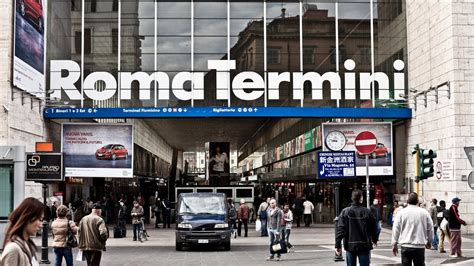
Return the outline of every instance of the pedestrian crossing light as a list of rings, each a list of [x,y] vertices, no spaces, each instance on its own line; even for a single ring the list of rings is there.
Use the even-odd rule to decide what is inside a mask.
[[[437,156],[436,151],[429,149],[419,149],[418,156],[419,156],[418,167],[418,172],[417,181],[423,180],[433,176],[434,174],[434,160]]]

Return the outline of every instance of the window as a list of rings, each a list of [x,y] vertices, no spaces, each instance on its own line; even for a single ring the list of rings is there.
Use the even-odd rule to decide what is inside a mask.
[[[339,62],[344,62],[347,58],[347,53],[345,48],[343,47],[345,46],[340,46],[339,49]],[[331,62],[332,64],[336,64],[336,51],[335,47],[332,47],[330,50],[330,54]]]
[[[118,11],[118,0],[113,0],[112,5],[112,11]]]
[[[87,54],[91,54],[91,30],[90,28],[86,28],[84,34],[84,53]],[[75,34],[75,41],[74,39],[75,47],[75,51],[78,55],[79,54],[81,53],[81,33],[80,31],[76,31]]]
[[[310,64],[314,64],[315,60],[314,61],[315,49],[314,47],[304,47],[303,50],[303,64],[307,65]]]
[[[12,165],[0,165],[0,219],[7,219],[9,215],[13,208],[13,186],[12,179],[13,181],[12,173],[13,175],[12,169]]]
[[[89,0],[91,1],[90,4],[91,12],[97,12],[97,0]]]
[[[113,30],[112,28],[112,52],[113,54],[117,54],[118,52],[118,29],[114,28]]]
[[[276,48],[268,48],[267,53],[268,58],[267,59],[267,63],[270,64],[279,64],[280,62],[280,49]]]
[[[370,52],[370,48],[366,47],[362,47],[361,49],[360,47],[360,63],[363,64],[370,64],[371,62]]]

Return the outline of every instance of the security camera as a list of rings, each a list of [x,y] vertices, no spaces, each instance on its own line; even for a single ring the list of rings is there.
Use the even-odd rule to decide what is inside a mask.
[[[3,107],[4,111],[8,113],[10,110],[8,106],[4,104],[3,103]]]

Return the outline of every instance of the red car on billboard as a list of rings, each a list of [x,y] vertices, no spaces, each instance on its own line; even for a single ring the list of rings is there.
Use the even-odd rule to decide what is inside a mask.
[[[17,0],[17,6],[19,10],[22,17],[27,18],[34,23],[40,33],[44,31],[43,9],[43,0]]]
[[[370,157],[374,159],[378,157],[387,157],[389,152],[387,147],[385,147],[385,145],[381,143],[378,143],[375,150],[370,154],[369,155]],[[362,158],[363,156],[364,158],[364,154],[360,154],[357,150],[357,156]]]
[[[117,144],[109,144],[100,148],[96,151],[95,156],[98,159],[106,159],[115,160],[120,158],[127,159],[128,157],[128,150],[123,146],[125,145]]]

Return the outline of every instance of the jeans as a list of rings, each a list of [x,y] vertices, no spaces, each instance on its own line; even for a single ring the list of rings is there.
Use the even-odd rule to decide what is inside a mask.
[[[236,227],[236,220],[234,219],[229,219],[228,226],[229,224],[229,229],[230,229],[232,234],[234,234]]]
[[[415,248],[401,247],[401,252],[402,266],[412,266],[410,265],[419,266],[424,266],[425,260],[425,249],[423,248]]]
[[[304,214],[305,227],[309,227],[311,223],[311,214]]]
[[[141,237],[139,233],[139,232],[141,228],[141,223],[137,223],[139,224],[133,224],[133,240],[137,240],[137,234],[138,236],[138,240],[142,241],[141,240]]]
[[[357,257],[361,266],[366,266],[370,265],[370,260],[371,258],[370,251],[358,252],[354,252],[346,251],[346,256],[347,266],[356,266],[357,264]]]
[[[276,244],[274,243],[280,238],[277,236],[277,232],[279,232],[275,229],[268,229],[268,233],[270,238],[270,247],[269,245],[270,253],[270,257],[274,257],[274,253],[275,254],[272,250],[272,245]],[[279,257],[282,255],[278,253],[277,252],[277,257]]]
[[[87,263],[88,266],[100,266],[101,256],[102,251],[84,250],[83,252],[85,256]]]
[[[433,249],[437,250],[438,248],[438,238],[437,231],[438,227],[434,227],[434,235],[433,240],[431,244]]]
[[[268,236],[267,227],[267,219],[261,219],[261,236]]]
[[[285,240],[287,244],[288,249],[289,248],[292,248],[293,246],[290,242],[289,240],[291,232],[291,229],[287,229],[283,230],[285,231]]]
[[[62,257],[64,256],[66,263],[67,266],[72,266],[73,264],[73,257],[71,248],[67,247],[61,248],[54,247],[53,250],[56,256],[55,265],[56,266],[61,266],[62,264]]]

